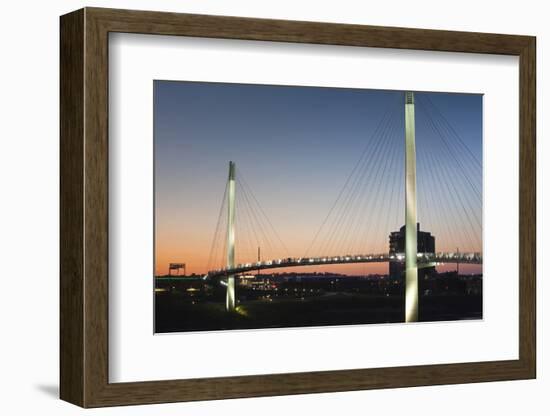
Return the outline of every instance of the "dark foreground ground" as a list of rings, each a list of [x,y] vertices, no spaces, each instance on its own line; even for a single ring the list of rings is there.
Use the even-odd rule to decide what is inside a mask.
[[[404,322],[404,302],[402,296],[390,295],[359,294],[343,292],[332,292],[319,296],[301,299],[291,298],[250,300],[239,304],[235,312],[230,313],[225,311],[225,305],[221,302],[187,302],[185,296],[178,293],[156,293],[155,318],[157,333],[233,329],[246,329],[317,326]],[[420,297],[420,321],[446,321],[482,318],[482,295],[443,294]]]

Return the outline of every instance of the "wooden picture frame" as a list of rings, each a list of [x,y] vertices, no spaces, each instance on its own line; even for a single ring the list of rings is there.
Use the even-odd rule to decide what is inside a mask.
[[[246,18],[91,8],[86,8],[62,16],[60,22],[61,37],[60,52],[61,79],[60,104],[61,161],[60,326],[60,395],[62,399],[83,407],[92,407],[342,391],[536,378],[536,289],[536,154],[535,37],[524,36],[428,30]],[[510,55],[519,56],[520,181],[519,320],[519,360],[514,360],[297,373],[122,383],[109,383],[108,372],[108,67],[108,36],[109,32],[116,32],[286,42]]]

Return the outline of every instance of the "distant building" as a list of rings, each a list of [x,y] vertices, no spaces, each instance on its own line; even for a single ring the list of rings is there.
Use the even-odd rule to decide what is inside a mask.
[[[402,226],[399,231],[391,232],[389,236],[389,255],[404,256],[405,250],[405,226]],[[420,226],[417,222],[417,249],[418,253],[435,253],[435,238],[430,232],[420,231]],[[402,259],[401,261],[389,261],[389,276],[394,279],[399,279],[403,277],[405,268],[405,263]],[[420,279],[435,272],[435,267],[431,267],[420,269],[418,273]]]

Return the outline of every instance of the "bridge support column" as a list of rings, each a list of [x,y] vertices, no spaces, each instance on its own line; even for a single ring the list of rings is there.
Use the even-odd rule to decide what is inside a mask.
[[[227,197],[228,206],[227,239],[227,267],[231,269],[235,268],[235,191],[236,193],[235,184],[235,163],[231,161],[229,163],[228,190]],[[226,297],[226,311],[233,311],[235,308],[236,301],[235,292],[235,275],[230,275],[227,280]]]
[[[405,246],[405,322],[418,322],[418,317],[419,290],[418,279],[417,254],[417,208],[416,185],[416,160],[415,137],[415,120],[414,97],[413,92],[405,92],[405,141],[406,163],[406,174],[405,181],[406,197]]]

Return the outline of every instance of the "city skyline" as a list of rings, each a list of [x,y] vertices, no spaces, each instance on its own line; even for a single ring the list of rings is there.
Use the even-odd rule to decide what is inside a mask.
[[[389,232],[398,230],[404,223],[403,201],[386,194],[383,188],[399,188],[401,184],[399,138],[403,136],[399,123],[403,92],[389,91],[190,82],[154,81],[155,208],[155,275],[166,275],[169,262],[186,262],[188,273],[207,273],[209,255],[226,181],[228,160],[234,160],[288,250],[299,258],[310,244],[362,151],[376,135],[381,121],[391,112],[386,139],[390,155],[386,164],[382,184],[377,184],[384,196],[379,203],[369,204],[368,198],[357,206],[371,209],[358,212],[366,217],[385,214],[384,225],[376,224],[375,239],[356,245],[372,252],[387,252]],[[420,110],[417,115],[418,183],[419,190],[426,189],[425,196],[419,196],[419,221],[423,230],[430,231],[435,237],[437,251],[454,251],[459,240],[463,251],[481,251],[481,204],[462,182],[449,191],[459,195],[465,217],[470,221],[467,235],[458,233],[463,227],[456,218],[447,218],[442,225],[442,212],[454,212],[459,209],[453,201],[437,201],[431,192],[441,180],[432,171],[436,164],[442,172],[452,178],[451,168],[456,162],[451,151],[435,160],[430,152],[438,129],[423,122]],[[482,161],[482,96],[469,94],[417,93],[428,104],[432,102],[451,127],[448,132],[457,134],[474,159]],[[388,274],[386,263],[323,266],[293,268],[287,271],[322,272],[327,271],[345,274]],[[255,261],[254,245],[237,244],[237,259]],[[482,189],[481,171],[472,176],[472,190]],[[463,272],[481,273],[481,266],[461,265]],[[348,254],[318,252],[313,255]],[[457,241],[449,241],[456,229]],[[441,270],[455,268],[451,264]]]

